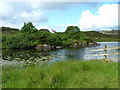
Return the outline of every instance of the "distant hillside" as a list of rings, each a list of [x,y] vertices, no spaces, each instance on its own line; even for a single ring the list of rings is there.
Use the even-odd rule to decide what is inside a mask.
[[[113,30],[109,31],[98,31],[103,34],[112,35],[120,37],[119,34],[120,36],[120,30]]]
[[[0,27],[0,31],[2,31],[2,33],[14,33],[19,31],[19,29],[7,27]]]
[[[87,37],[93,39],[91,40],[100,41],[120,41],[119,37],[120,39],[120,30],[113,30],[109,31],[105,30],[103,31],[81,31],[80,35],[81,39],[83,37]],[[17,32],[19,31],[19,29],[7,27],[0,27],[0,31],[1,30],[3,35],[4,35]],[[44,30],[49,32],[49,30],[45,29],[41,29],[42,32]],[[63,34],[65,32],[56,32],[59,33]]]
[[[119,37],[120,37],[119,33],[120,35],[120,30],[113,30],[109,31],[87,31],[83,32],[83,30],[81,34],[87,37],[91,38],[96,41],[120,41]]]

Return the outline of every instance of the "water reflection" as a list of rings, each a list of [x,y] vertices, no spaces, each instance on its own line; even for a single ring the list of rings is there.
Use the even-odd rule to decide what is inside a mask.
[[[92,47],[79,48],[75,49],[57,49],[53,51],[46,51],[42,52],[37,50],[2,50],[2,60],[3,64],[13,63],[20,64],[22,63],[28,65],[35,64],[39,64],[47,61],[54,62],[52,61],[67,60],[73,59],[76,60],[87,60],[96,59],[100,59],[104,58],[104,54],[103,56],[91,56],[95,54],[101,54],[105,52],[103,51],[97,51],[91,52],[91,50],[95,49],[99,49],[104,48],[104,45],[108,45],[106,46],[111,47],[119,46],[120,44],[117,42],[97,42],[101,45],[100,46]],[[120,55],[107,55],[107,58],[114,61],[114,60],[118,60],[120,57]],[[107,50],[107,53],[115,53],[120,51],[120,50],[116,49],[111,49],[113,50]]]
[[[5,64],[10,63],[8,64],[13,64],[14,61],[14,64],[21,64],[22,63],[27,65],[40,63],[43,62],[49,61],[51,58],[51,56],[49,52],[42,52],[35,50],[2,50],[2,60],[5,60],[1,63]]]
[[[99,51],[91,52],[91,50],[96,49],[100,49],[104,48],[104,45],[107,45],[109,47],[116,47],[120,45],[120,42],[97,42],[101,45],[100,46],[90,47],[81,48],[75,49],[62,49],[54,51],[51,52],[51,54],[55,55],[52,59],[53,61],[57,60],[55,61],[62,60],[67,60],[71,59],[80,60],[84,60],[99,59],[103,59],[104,57],[104,55],[100,56],[93,56],[91,55],[98,54],[104,54],[104,49],[103,51]],[[120,55],[111,55],[107,55],[107,58],[113,61],[118,61],[118,60],[120,57]],[[111,49],[113,50],[107,50],[107,52],[108,54],[111,53],[115,53],[120,51],[120,50],[116,49]],[[60,55],[57,55],[58,54]]]

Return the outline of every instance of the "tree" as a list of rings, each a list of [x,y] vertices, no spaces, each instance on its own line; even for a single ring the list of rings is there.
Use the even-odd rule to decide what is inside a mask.
[[[80,32],[80,30],[78,26],[68,26],[65,32],[67,33],[71,32],[69,33],[75,33],[73,32],[77,33],[75,32]]]
[[[40,31],[45,31],[50,32],[48,29],[40,29]]]
[[[55,33],[51,33],[51,34],[47,39],[48,44],[56,46],[61,46],[62,45],[61,36],[59,34]]]
[[[33,33],[37,31],[38,30],[34,27],[36,26],[33,26],[32,22],[27,22],[29,23],[24,23],[24,25],[21,29],[22,32]]]

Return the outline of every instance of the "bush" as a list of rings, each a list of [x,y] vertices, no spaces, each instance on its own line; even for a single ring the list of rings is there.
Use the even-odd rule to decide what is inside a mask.
[[[68,26],[65,32],[68,33],[75,33],[73,32],[77,33],[81,31],[80,30],[78,26]]]
[[[34,33],[38,30],[33,26],[32,22],[27,22],[29,23],[24,23],[24,25],[21,29],[22,32],[33,33]]]
[[[86,36],[81,34],[80,29],[76,26],[68,26],[65,32],[61,33],[52,33],[48,31],[50,30],[46,29],[42,29],[38,30],[33,26],[34,25],[30,22],[26,23],[24,23],[24,24],[20,31],[17,32],[12,34],[2,35],[2,42],[3,46],[1,47],[6,48],[28,48],[37,46],[39,44],[46,44],[54,46],[61,46],[68,47],[75,41],[80,42],[82,41],[86,43],[90,41],[92,41],[92,39],[91,39]]]
[[[34,46],[38,44],[39,43],[38,40],[37,40],[35,35],[33,34],[25,34],[20,32],[15,34],[4,36],[3,35],[2,42],[3,46],[1,47],[6,48],[29,48]]]

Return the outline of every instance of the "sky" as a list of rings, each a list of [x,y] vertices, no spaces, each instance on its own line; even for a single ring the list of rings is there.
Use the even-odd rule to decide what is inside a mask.
[[[22,25],[23,27],[24,22],[32,22],[34,26],[38,29],[44,29],[55,30],[58,32],[63,32],[66,30],[67,26],[77,26],[79,27],[81,31],[89,31],[93,30],[97,31],[106,30],[117,30],[118,28],[118,2],[31,2],[25,1],[27,2],[22,1],[24,2],[1,2],[0,5],[0,18],[1,16],[0,23],[0,27],[3,26],[21,29]]]

